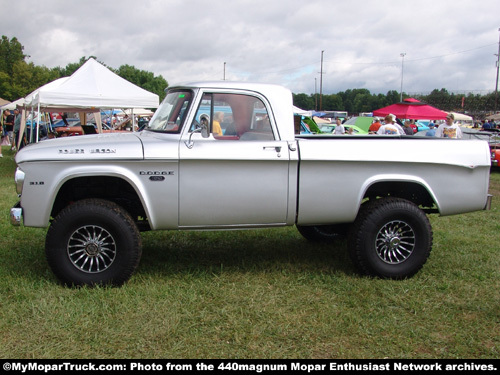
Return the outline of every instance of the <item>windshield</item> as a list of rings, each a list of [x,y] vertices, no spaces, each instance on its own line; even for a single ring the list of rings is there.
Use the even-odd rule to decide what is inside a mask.
[[[149,130],[160,131],[170,133],[179,133],[190,106],[193,94],[188,90],[178,90],[169,92],[152,118],[147,128]]]

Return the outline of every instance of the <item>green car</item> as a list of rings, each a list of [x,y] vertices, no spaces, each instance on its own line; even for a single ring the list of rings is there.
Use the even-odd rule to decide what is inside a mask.
[[[345,134],[348,134],[349,129],[352,129],[352,135],[364,135],[368,134],[368,131],[361,128],[359,126],[347,124],[343,124],[343,125],[345,129]],[[320,126],[320,129],[323,134],[333,134],[334,128],[335,130],[336,125],[332,124],[324,124]]]
[[[370,126],[373,122],[374,118],[372,117],[356,116],[358,117],[353,117],[349,119],[343,124],[344,126],[348,125],[352,125],[356,126],[366,132],[365,134],[368,134],[368,130]]]

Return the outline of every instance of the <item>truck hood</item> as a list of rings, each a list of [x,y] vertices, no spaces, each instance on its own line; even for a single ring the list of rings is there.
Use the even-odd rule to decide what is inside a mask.
[[[31,144],[21,149],[16,156],[16,163],[20,163],[32,161],[53,161],[76,160],[139,160],[144,158],[143,145],[136,133],[110,133],[105,134],[78,136],[61,138],[43,141],[35,144]]]

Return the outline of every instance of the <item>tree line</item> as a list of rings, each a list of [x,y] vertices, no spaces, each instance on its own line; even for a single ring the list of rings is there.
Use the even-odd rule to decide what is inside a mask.
[[[350,89],[336,94],[323,94],[321,97],[317,94],[293,94],[294,105],[305,110],[328,111],[347,111],[351,116],[365,112],[372,112],[377,109],[400,102],[401,94],[393,89],[386,94],[372,94],[368,89]],[[466,94],[452,93],[443,88],[439,90],[435,89],[429,94],[422,94],[410,95],[414,98],[418,100],[447,112],[454,112],[465,113],[472,116],[477,119],[482,119],[487,115],[495,111],[495,93],[491,93],[484,95],[470,93]],[[411,97],[407,94],[403,93],[403,99]]]
[[[87,61],[88,57],[83,57],[77,62],[68,64],[64,67],[49,68],[36,65],[32,62],[26,62],[27,56],[24,52],[24,46],[14,37],[9,40],[7,36],[3,35],[0,42],[0,97],[6,100],[13,101],[25,96],[45,84],[59,78],[71,75]],[[353,115],[365,112],[372,112],[377,109],[396,103],[400,101],[400,93],[395,90],[388,91],[387,94],[372,94],[368,89],[350,89],[336,94],[307,94],[303,93],[293,94],[293,101],[295,106],[306,110],[339,111],[345,111]],[[470,93],[466,95],[451,93],[444,88],[433,90],[429,95],[412,95],[412,97],[445,111],[450,111],[466,113],[479,119],[496,110],[495,93],[483,95]],[[121,65],[118,69],[108,68],[123,78],[144,89],[159,95],[161,101],[165,95],[164,91],[169,83],[160,75],[155,77],[154,73],[138,69],[130,65]],[[410,96],[403,93],[403,99]]]

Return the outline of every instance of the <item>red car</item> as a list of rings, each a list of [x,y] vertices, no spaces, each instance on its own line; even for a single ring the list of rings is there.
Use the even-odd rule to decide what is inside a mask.
[[[490,145],[491,153],[491,159],[492,167],[499,167],[500,165],[500,146],[498,143],[494,145]]]

